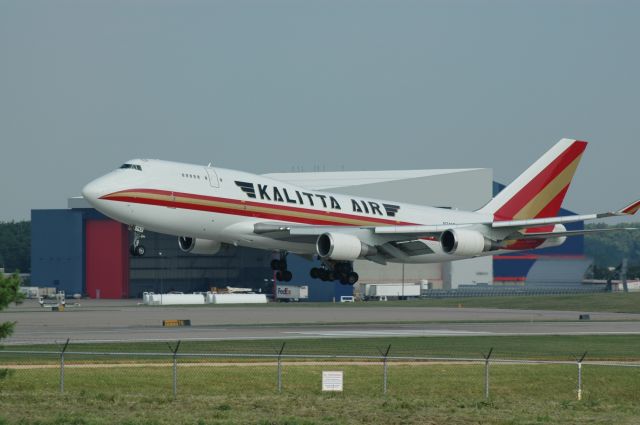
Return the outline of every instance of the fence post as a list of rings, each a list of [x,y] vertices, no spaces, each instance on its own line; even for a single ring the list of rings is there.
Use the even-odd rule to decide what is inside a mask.
[[[64,364],[65,366],[64,359],[64,354],[69,344],[70,339],[68,338],[66,342],[62,348],[60,355],[60,392],[64,394]]]
[[[177,397],[177,353],[179,349],[181,342],[179,339],[174,349],[169,343],[169,347],[173,354],[172,356],[173,358],[173,396],[175,400]]]
[[[484,387],[484,393],[485,399],[489,400],[489,374],[490,358],[492,354],[493,348],[492,346],[489,351],[486,355],[482,354],[485,360],[485,366]]]
[[[381,350],[380,352],[383,357],[383,394],[387,395],[386,394],[387,392],[388,380],[388,364],[387,366],[388,355],[390,351],[391,345],[389,345],[384,353]]]
[[[286,343],[287,342],[283,342],[281,347],[278,353],[277,366],[277,384],[278,392],[281,393],[282,389],[282,368],[281,357],[285,347]]]
[[[582,401],[582,363],[587,354],[586,350],[580,359],[577,359],[578,373],[577,393],[577,397],[578,401]]]

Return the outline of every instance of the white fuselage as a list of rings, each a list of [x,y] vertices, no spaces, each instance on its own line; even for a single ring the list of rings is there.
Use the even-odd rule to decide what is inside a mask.
[[[255,223],[272,223],[332,226],[357,234],[360,228],[375,226],[415,225],[436,225],[445,230],[450,226],[468,223],[491,222],[492,218],[478,213],[430,207],[310,190],[262,176],[239,171],[157,160],[132,160],[127,163],[128,168],[118,169],[89,183],[83,190],[83,195],[97,210],[118,221],[161,233],[219,241],[223,243],[269,250],[280,250],[303,254],[316,254],[315,242],[280,240],[253,232]],[[429,247],[432,253],[404,258],[403,262],[419,263],[447,261],[464,258],[444,253],[438,240],[426,238],[419,240]]]

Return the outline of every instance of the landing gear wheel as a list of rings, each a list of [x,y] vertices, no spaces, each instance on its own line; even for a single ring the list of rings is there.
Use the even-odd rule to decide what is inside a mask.
[[[146,250],[144,246],[142,245],[131,245],[129,249],[130,254],[133,256],[142,256],[145,254]]]
[[[345,274],[349,272],[350,271],[350,267],[349,263],[337,263],[334,268],[335,272],[339,274]]]
[[[354,284],[358,281],[359,277],[359,275],[358,274],[354,272],[351,272],[347,274],[347,280],[348,284],[352,285]]]
[[[287,257],[287,252],[281,250],[279,259],[273,259],[270,263],[271,269],[276,272],[275,275],[275,279],[278,281],[283,281],[287,282],[291,281],[292,277],[292,273],[288,269],[286,257]]]
[[[320,275],[321,269],[320,269],[313,267],[310,271],[310,276],[312,279],[316,279],[320,278]]]
[[[292,280],[292,274],[289,270],[285,270],[283,271],[277,271],[275,275],[277,281],[283,281],[288,282]]]
[[[276,259],[272,259],[270,263],[270,266],[272,270],[279,270],[279,263],[280,261]]]
[[[348,279],[348,275],[344,274],[341,274],[339,280],[342,285],[349,285],[350,283]]]

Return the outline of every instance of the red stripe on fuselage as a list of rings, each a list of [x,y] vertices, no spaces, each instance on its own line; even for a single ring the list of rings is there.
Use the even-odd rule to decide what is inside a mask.
[[[225,198],[152,189],[131,189],[117,192],[104,196],[100,199],[151,205],[191,210],[204,211],[233,215],[259,218],[308,224],[323,225],[358,226],[368,224],[357,224],[345,223],[333,220],[331,218],[339,218],[364,221],[378,224],[391,225],[410,225],[415,224],[392,220],[327,211],[279,205]],[[136,192],[171,197],[175,197],[217,202],[236,205],[244,205],[272,209],[274,212],[251,211],[201,204],[187,203],[174,200],[156,199],[129,195]],[[326,218],[313,218],[278,214],[278,211],[287,211],[320,216],[326,216]],[[127,193],[127,195],[117,195],[120,193]]]

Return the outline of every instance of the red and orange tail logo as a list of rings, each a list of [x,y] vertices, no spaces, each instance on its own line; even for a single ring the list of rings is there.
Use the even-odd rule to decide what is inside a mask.
[[[493,214],[495,221],[502,221],[554,217],[558,214],[567,191],[588,142],[567,139],[563,139],[552,148],[478,212]]]

